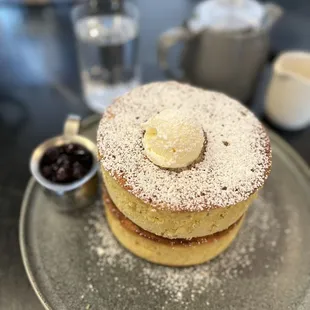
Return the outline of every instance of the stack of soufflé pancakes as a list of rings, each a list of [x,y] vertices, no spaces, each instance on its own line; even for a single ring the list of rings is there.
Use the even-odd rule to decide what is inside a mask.
[[[228,247],[236,236],[241,226],[248,208],[267,179],[271,168],[271,156],[270,141],[263,127],[253,114],[238,102],[220,93],[204,90],[175,82],[155,82],[137,88],[116,99],[106,111],[99,125],[97,139],[100,164],[104,180],[103,196],[106,215],[110,227],[117,240],[131,252],[151,262],[172,266],[187,266],[203,263],[215,257]]]

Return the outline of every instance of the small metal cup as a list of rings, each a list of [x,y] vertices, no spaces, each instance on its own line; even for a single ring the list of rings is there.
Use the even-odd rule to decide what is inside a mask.
[[[69,115],[64,125],[64,131],[62,136],[58,136],[45,141],[41,144],[33,151],[30,162],[30,169],[33,176],[43,187],[47,196],[55,202],[55,207],[61,211],[68,211],[88,206],[94,202],[98,196],[98,176],[97,172],[98,168],[97,159],[97,149],[95,144],[89,139],[78,134],[80,126],[80,117],[75,115]],[[93,164],[89,172],[84,177],[79,180],[69,184],[57,184],[48,180],[41,174],[40,167],[40,162],[42,157],[46,150],[52,147],[64,145],[69,143],[76,143],[86,148],[93,155]]]

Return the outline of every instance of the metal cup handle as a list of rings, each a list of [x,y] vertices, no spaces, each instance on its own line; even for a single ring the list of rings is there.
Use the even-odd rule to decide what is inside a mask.
[[[162,34],[159,38],[158,44],[157,47],[157,56],[158,62],[160,67],[167,76],[169,78],[175,79],[176,80],[180,80],[180,76],[179,78],[171,69],[168,63],[168,54],[171,47],[180,42],[184,42],[188,40],[190,38],[190,34],[189,30],[184,27],[180,26],[179,27],[175,27],[168,30]]]
[[[64,129],[63,132],[64,136],[71,136],[78,135],[80,127],[81,120],[80,116],[72,114],[69,114],[67,118],[64,125]]]

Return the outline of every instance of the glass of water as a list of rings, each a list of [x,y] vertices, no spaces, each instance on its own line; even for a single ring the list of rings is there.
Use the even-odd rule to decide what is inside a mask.
[[[89,6],[95,1],[79,5],[74,8],[72,14],[75,32],[77,40],[80,65],[82,86],[84,95],[86,102],[90,109],[101,114],[105,109],[114,99],[140,84],[140,70],[138,52],[139,30],[139,13],[137,7],[132,3],[127,1],[116,9],[112,7],[115,1],[111,1],[111,6],[94,8]]]

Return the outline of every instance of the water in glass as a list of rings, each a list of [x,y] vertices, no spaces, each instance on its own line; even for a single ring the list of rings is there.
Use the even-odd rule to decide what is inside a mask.
[[[84,94],[87,103],[91,109],[100,113],[117,97],[128,91],[140,83],[140,72],[138,62],[138,34],[139,30],[137,21],[126,15],[115,14],[111,15],[88,16],[81,19],[75,24],[79,48],[79,53],[81,69],[81,75]]]

